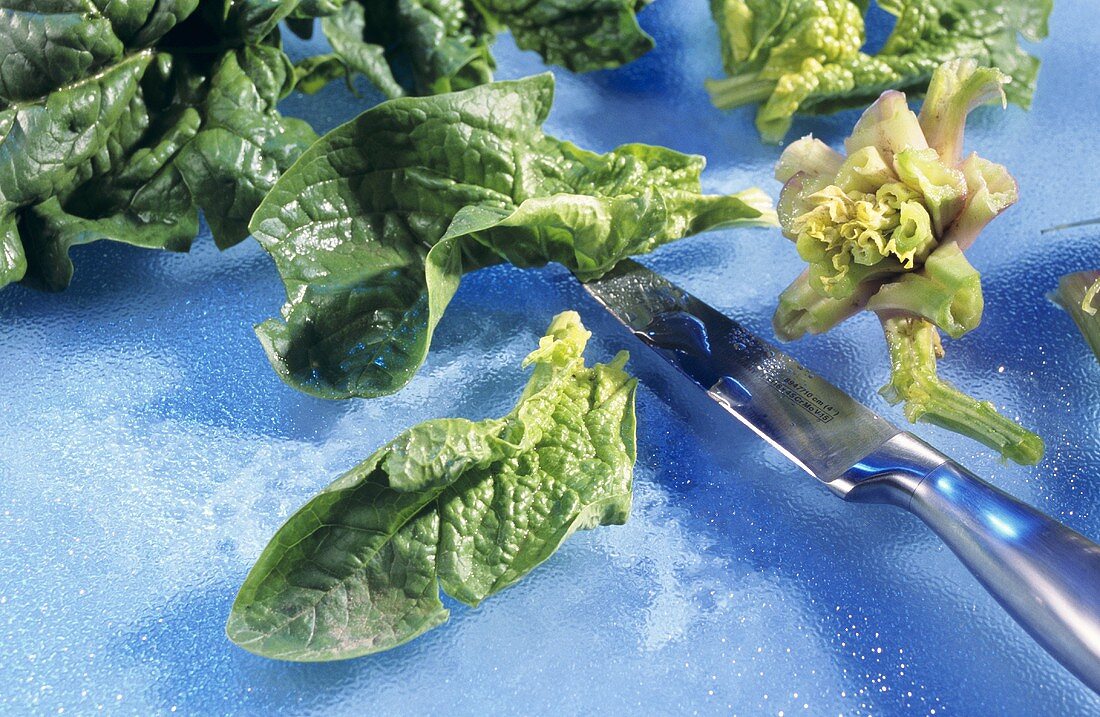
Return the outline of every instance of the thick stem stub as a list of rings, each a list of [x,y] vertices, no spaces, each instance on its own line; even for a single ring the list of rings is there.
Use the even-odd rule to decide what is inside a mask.
[[[896,314],[885,314],[880,316],[891,360],[891,380],[880,392],[892,403],[904,402],[906,416],[912,422],[920,420],[932,423],[977,440],[999,451],[1004,457],[1025,465],[1036,464],[1043,456],[1044,446],[1040,437],[998,413],[992,403],[975,399],[963,393],[937,376],[936,363],[942,352],[938,331],[930,322],[916,317]]]

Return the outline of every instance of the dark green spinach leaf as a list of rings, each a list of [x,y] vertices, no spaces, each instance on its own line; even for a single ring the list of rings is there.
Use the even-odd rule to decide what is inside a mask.
[[[721,226],[774,222],[769,200],[757,190],[726,196],[701,194],[699,177],[704,159],[659,147],[631,143],[601,156],[541,133],[552,100],[554,79],[549,74],[437,96],[391,99],[319,139],[276,184],[257,210],[251,225],[253,234],[272,255],[286,286],[288,299],[280,317],[261,324],[256,330],[279,374],[294,387],[322,397],[376,396],[401,389],[423,362],[434,329],[464,273],[504,260],[525,268],[558,261],[583,277],[600,276],[625,256],[647,252],[671,240]]]

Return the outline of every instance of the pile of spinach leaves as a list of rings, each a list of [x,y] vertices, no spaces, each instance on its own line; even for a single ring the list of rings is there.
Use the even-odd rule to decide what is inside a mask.
[[[0,287],[19,280],[51,291],[65,288],[72,277],[69,247],[101,239],[185,252],[198,231],[201,209],[219,247],[228,247],[246,238],[251,214],[278,177],[317,136],[304,121],[280,116],[275,104],[297,85],[308,91],[352,70],[364,73],[388,95],[443,92],[492,81],[493,60],[488,48],[496,32],[510,28],[521,46],[537,50],[548,60],[579,71],[616,66],[649,50],[653,41],[639,27],[634,13],[646,3],[635,0],[579,0],[525,4],[389,0],[138,0],[130,2],[59,0],[46,7],[32,0],[0,0]],[[279,23],[308,36],[317,17],[325,17],[323,27],[335,51],[294,66],[282,51]]]
[[[46,11],[30,0],[0,0],[0,193],[0,287],[20,279],[45,289],[63,289],[73,273],[69,247],[103,238],[146,247],[185,251],[198,231],[198,211],[202,209],[219,246],[226,247],[246,238],[248,220],[266,191],[316,135],[305,122],[280,116],[275,104],[294,87],[293,65],[281,50],[278,23],[287,16],[308,11],[295,0],[149,0],[122,3],[58,0]]]

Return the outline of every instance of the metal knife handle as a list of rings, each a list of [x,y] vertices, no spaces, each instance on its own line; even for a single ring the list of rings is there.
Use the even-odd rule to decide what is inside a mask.
[[[1037,642],[1095,692],[1100,693],[1100,545],[989,484],[907,433],[889,441],[883,451],[895,463],[893,470],[873,476],[865,472],[866,484],[855,483],[845,497],[856,502],[888,502],[904,507],[928,525],[961,560],[991,594]],[[906,453],[914,460],[908,465],[897,464]],[[884,461],[883,455],[865,462],[865,467]],[[932,467],[921,479],[915,477]]]

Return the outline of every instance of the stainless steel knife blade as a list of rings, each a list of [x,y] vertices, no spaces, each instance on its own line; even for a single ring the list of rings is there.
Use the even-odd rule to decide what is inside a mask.
[[[825,483],[833,483],[856,463],[902,431],[824,379],[800,365],[797,361],[747,331],[740,324],[633,260],[623,260],[603,278],[585,283],[585,290],[637,336],[671,363],[734,416],[807,472]]]
[[[1045,649],[1092,689],[1100,694],[1100,545],[996,488],[908,432],[901,431],[833,385],[757,337],[726,316],[635,261],[625,260],[603,278],[585,283],[584,288],[616,318],[735,417],[840,496],[851,502],[894,504],[916,515],[944,541],[999,603]]]

